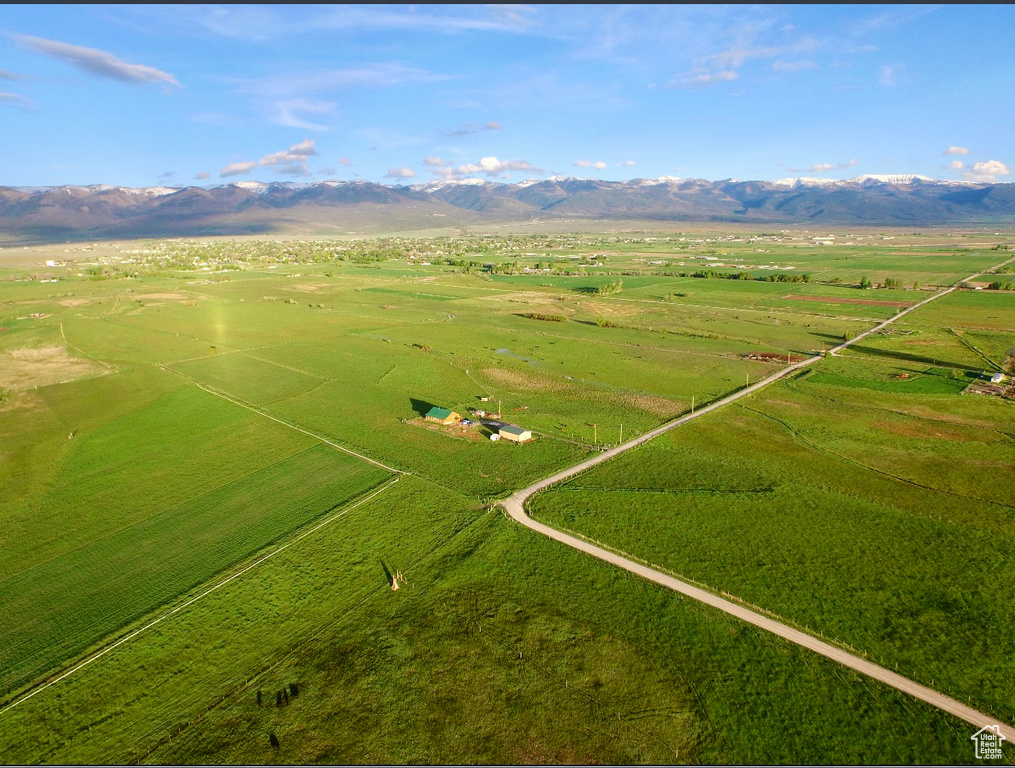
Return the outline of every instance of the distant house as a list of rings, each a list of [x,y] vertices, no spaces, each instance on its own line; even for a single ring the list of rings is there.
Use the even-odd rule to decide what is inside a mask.
[[[425,415],[425,420],[446,425],[456,424],[461,420],[461,416],[456,412],[435,406],[428,411]]]
[[[499,428],[498,432],[500,436],[506,440],[518,443],[523,443],[533,440],[531,431],[516,426],[506,425]]]
[[[1004,374],[1000,372],[997,372],[992,374],[990,378],[990,382],[994,384],[999,384],[1003,383],[1004,379]]]

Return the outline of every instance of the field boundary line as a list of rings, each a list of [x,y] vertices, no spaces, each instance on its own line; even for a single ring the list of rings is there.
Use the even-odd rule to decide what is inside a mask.
[[[57,677],[42,684],[0,709],[0,716],[22,703],[75,673],[125,643],[222,587],[278,554],[372,499],[402,479],[396,476],[370,494],[342,510],[327,517],[296,537],[257,559],[225,579],[109,645],[101,649]]]
[[[566,480],[677,427],[746,396],[822,359],[822,356],[814,356],[789,365],[754,384],[739,390],[693,412],[677,418],[630,441],[570,467],[520,490],[499,503],[511,518],[533,531],[723,612],[874,679],[978,727],[994,723],[1006,739],[1015,739],[1015,727],[990,717],[959,701],[784,623],[654,568],[642,564],[585,540],[535,520],[528,515],[524,504],[534,494]],[[890,318],[827,351],[830,356],[881,330],[911,312],[958,289],[966,281],[983,272],[979,271],[898,312]]]
[[[188,375],[163,365],[159,364],[162,369],[187,379],[200,389],[208,393],[224,399],[233,404],[294,430],[302,433],[347,454],[351,455],[395,474],[406,475],[411,473],[391,467],[354,451],[317,434],[291,423],[271,415],[256,407],[207,385]]]

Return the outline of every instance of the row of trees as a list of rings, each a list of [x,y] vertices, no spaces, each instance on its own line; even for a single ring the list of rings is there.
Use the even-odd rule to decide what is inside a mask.
[[[811,283],[811,277],[810,273],[802,273],[793,274],[781,273],[755,277],[748,271],[734,272],[727,272],[712,270],[699,270],[689,275],[693,278],[742,280],[751,280],[784,283]],[[686,277],[687,273],[679,273],[679,277]]]

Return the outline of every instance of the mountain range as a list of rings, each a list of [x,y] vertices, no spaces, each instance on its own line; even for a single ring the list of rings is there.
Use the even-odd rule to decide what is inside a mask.
[[[650,220],[679,222],[889,225],[902,226],[1015,222],[1015,184],[937,181],[923,176],[861,176],[850,180],[788,179],[777,181],[701,180],[669,177],[619,182],[563,177],[512,183],[469,179],[396,186],[357,180],[308,183],[242,181],[213,186],[127,188],[104,185],[45,187],[0,187],[0,234],[15,242],[116,238],[262,234],[321,234],[342,232],[403,231],[517,221],[560,219]]]

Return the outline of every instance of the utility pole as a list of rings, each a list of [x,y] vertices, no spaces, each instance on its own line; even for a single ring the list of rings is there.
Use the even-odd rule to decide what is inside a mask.
[[[597,436],[597,425],[593,423],[594,433],[594,444],[598,445]]]
[[[498,420],[502,420],[502,405],[501,400],[498,400]]]
[[[749,373],[747,373],[746,376],[746,382],[745,386],[749,387],[750,386],[749,381]]]
[[[692,395],[691,406],[691,413],[695,412],[694,411],[695,400],[694,395]]]
[[[621,421],[620,426],[620,441],[619,445],[623,443],[623,426]]]

